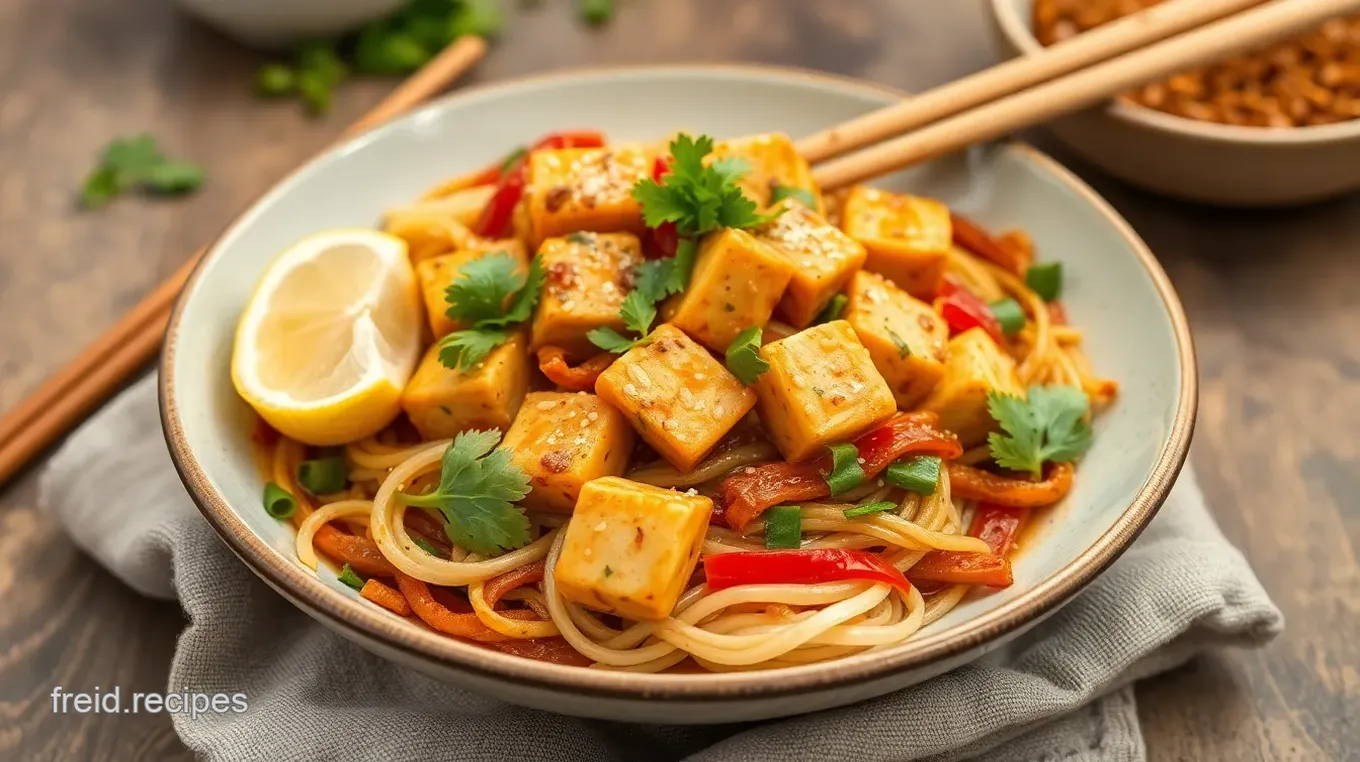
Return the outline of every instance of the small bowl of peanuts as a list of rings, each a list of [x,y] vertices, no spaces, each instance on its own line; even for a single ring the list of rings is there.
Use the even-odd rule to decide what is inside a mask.
[[[1302,204],[1360,189],[1360,17],[1335,18],[1304,35],[1140,87],[1102,106],[1065,117],[1049,125],[1053,134],[1077,154],[1115,176],[1156,193],[1215,205],[1264,207]],[[1001,45],[1012,55],[1029,55],[1078,34],[1156,4],[1164,0],[991,0],[995,25]]]

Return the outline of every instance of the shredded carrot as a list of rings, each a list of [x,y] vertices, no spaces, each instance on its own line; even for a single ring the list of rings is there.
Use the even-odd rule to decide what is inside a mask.
[[[397,590],[374,578],[369,578],[359,592],[362,597],[402,617],[411,615],[412,609],[405,597]]]
[[[984,501],[1002,506],[1015,507],[1040,507],[1057,502],[1071,489],[1074,470],[1070,463],[1055,463],[1050,466],[1046,480],[1036,481],[1010,478],[958,463],[950,463],[948,467],[952,495],[958,498]]]
[[[494,642],[508,640],[507,636],[490,629],[473,613],[457,613],[436,600],[427,583],[396,571],[396,581],[400,590],[417,616],[433,629],[454,636],[480,642]],[[536,620],[537,616],[531,611],[518,609],[499,612],[504,616],[511,619]]]
[[[483,595],[490,606],[494,606],[508,592],[522,586],[539,582],[545,577],[546,561],[541,560],[529,565],[515,569],[488,580],[485,584],[483,590]]]
[[[482,644],[489,648],[521,657],[557,664],[576,666],[589,666],[593,661],[579,652],[561,637],[551,637],[547,638],[516,639],[499,642]]]
[[[326,524],[321,527],[314,536],[314,544],[321,552],[338,563],[347,563],[358,572],[367,576],[393,577],[397,570],[386,559],[373,541],[367,538],[346,534]]]
[[[1020,260],[1020,251],[1011,250],[998,243],[985,229],[958,213],[951,213],[952,237],[955,244],[1019,276],[1024,276],[1026,263]]]
[[[539,349],[537,354],[540,370],[551,382],[568,391],[592,391],[600,374],[610,366],[616,357],[612,354],[605,352],[597,355],[573,368],[566,363],[566,351],[560,347],[548,345]]]

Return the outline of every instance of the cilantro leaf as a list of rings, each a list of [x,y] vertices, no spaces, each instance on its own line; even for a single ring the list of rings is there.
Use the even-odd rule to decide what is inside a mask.
[[[349,564],[345,562],[340,573],[337,578],[339,582],[355,590],[361,590],[365,584],[365,580],[357,574]]]
[[[630,339],[618,333],[614,328],[605,326],[593,329],[587,333],[587,338],[596,346],[605,351],[617,354],[624,354],[645,339]]]
[[[184,162],[166,161],[149,169],[143,183],[149,190],[166,195],[187,193],[195,190],[201,186],[204,180],[204,170],[200,165]]]
[[[505,551],[524,546],[530,542],[529,522],[523,511],[513,504],[529,494],[529,478],[521,468],[513,463],[509,450],[496,447],[501,435],[498,430],[462,432],[455,438],[443,456],[440,483],[434,491],[423,495],[398,494],[405,505],[437,508],[445,521],[445,532],[455,545],[483,556],[493,556]]]
[[[759,376],[770,369],[770,365],[759,353],[763,330],[758,326],[751,326],[738,334],[729,345],[725,353],[726,366],[744,384],[749,385],[754,384]]]
[[[460,277],[454,280],[446,290],[446,299],[449,304],[446,313],[450,319],[473,324],[486,320],[495,320],[504,317],[506,302],[526,285],[526,276],[516,272],[519,266],[514,257],[507,252],[502,251],[475,258],[463,265],[459,270]]]
[[[504,326],[522,322],[530,318],[539,299],[546,280],[547,274],[540,257],[536,256],[531,262],[528,274],[504,315],[498,318],[489,318],[478,322],[482,326]]]
[[[1036,386],[1030,386],[1027,399],[991,392],[988,396],[988,410],[1004,431],[992,433],[987,437],[993,458],[1001,467],[1027,472],[1037,479],[1041,474],[1044,461],[1070,462],[1089,449],[1093,433],[1085,420],[1089,407],[1088,399],[1081,390],[1068,386]]]
[[[201,166],[186,162],[173,161],[164,156],[151,135],[143,134],[115,140],[102,150],[100,164],[87,176],[81,190],[81,204],[87,208],[96,208],[105,204],[123,192],[134,189],[168,195],[191,192],[201,186],[204,180],[204,172]]]
[[[445,336],[438,342],[440,362],[447,368],[468,371],[484,359],[497,347],[509,340],[513,331],[497,328],[472,328],[453,332]]]

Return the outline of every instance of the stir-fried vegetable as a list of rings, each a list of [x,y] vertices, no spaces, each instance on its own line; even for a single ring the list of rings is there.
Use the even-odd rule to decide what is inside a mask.
[[[925,496],[932,495],[938,486],[942,461],[938,456],[916,456],[891,465],[887,469],[884,475],[885,481],[894,486]]]
[[[605,142],[603,134],[597,131],[575,131],[549,134],[538,141],[526,152],[509,162],[509,166],[500,170],[495,192],[472,229],[477,236],[490,239],[504,238],[509,231],[514,212],[524,194],[528,175],[528,153],[537,150],[552,150],[572,148],[595,148],[604,146]]]
[[[725,553],[705,558],[704,567],[707,588],[714,591],[742,585],[803,584],[862,580],[889,584],[905,592],[910,592],[911,584],[901,572],[879,556],[860,550],[834,549],[803,549]]]
[[[1028,263],[1022,257],[1022,253],[1019,249],[1005,247],[987,233],[985,229],[958,213],[951,213],[952,239],[956,245],[1003,268],[1008,271],[1017,275],[1023,274]]]
[[[1047,479],[1032,481],[1010,478],[958,463],[948,464],[953,496],[962,499],[980,500],[1011,507],[1039,507],[1052,504],[1061,499],[1071,488],[1074,469],[1069,463],[1056,463],[1049,467]]]
[[[1003,339],[1002,327],[988,305],[969,291],[946,278],[940,292],[940,297],[937,301],[937,308],[949,327],[951,335],[956,335],[977,327],[984,329],[999,345]]]
[[[764,513],[764,546],[769,549],[789,549],[798,548],[801,543],[801,507],[794,505],[787,505],[773,507]]]

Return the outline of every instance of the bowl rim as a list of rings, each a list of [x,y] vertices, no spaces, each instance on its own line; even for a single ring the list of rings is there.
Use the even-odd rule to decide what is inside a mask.
[[[850,77],[788,67],[738,64],[687,64],[570,68],[539,75],[464,88],[351,139],[338,142],[280,180],[236,218],[209,245],[178,296],[169,321],[159,367],[160,416],[172,461],[191,498],[220,537],[256,574],[299,607],[361,642],[376,642],[409,658],[474,678],[505,681],[542,690],[608,698],[689,701],[713,701],[787,696],[889,677],[957,656],[1031,623],[1072,597],[1125,551],[1165,501],[1186,459],[1197,412],[1198,382],[1193,343],[1185,314],[1170,280],[1144,242],[1101,196],[1056,161],[1020,141],[1007,141],[1006,148],[1032,162],[1098,211],[1124,238],[1148,274],[1167,314],[1177,346],[1180,391],[1172,424],[1148,478],[1114,524],[1091,545],[1056,572],[1010,602],[949,629],[919,637],[886,651],[861,653],[834,660],[759,673],[647,674],[588,669],[545,663],[492,651],[409,623],[344,595],[255,535],[212,484],[186,440],[175,387],[174,367],[184,309],[198,289],[205,264],[221,256],[220,243],[298,174],[357,145],[380,139],[389,130],[402,129],[454,104],[547,85],[564,80],[666,77],[724,78],[747,82],[801,83],[821,89],[854,90],[877,97],[906,97],[903,91]]]
[[[1330,143],[1360,136],[1360,118],[1332,124],[1274,129],[1222,124],[1185,118],[1142,106],[1128,104],[1117,99],[1109,102],[1103,109],[1103,113],[1145,128],[1197,141],[1224,142],[1255,146],[1282,147]],[[1035,37],[1029,20],[1021,16],[1013,0],[990,0],[993,20],[1011,44],[1025,55],[1037,54],[1045,49]]]

